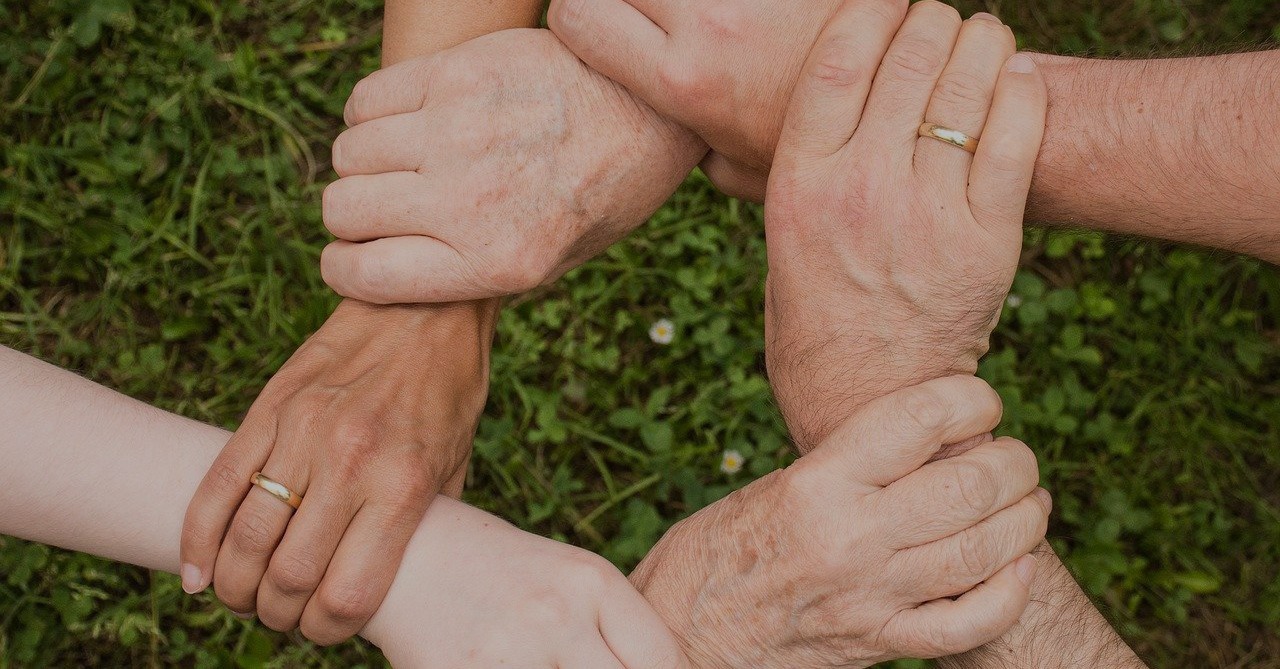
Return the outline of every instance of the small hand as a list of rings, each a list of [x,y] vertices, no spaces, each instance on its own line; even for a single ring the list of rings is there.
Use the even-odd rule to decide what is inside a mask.
[[[975,372],[1016,271],[1022,240],[1022,217],[1045,124],[1046,92],[1042,78],[1025,55],[1015,56],[1012,32],[987,14],[962,22],[954,9],[930,0],[915,3],[891,44],[883,29],[850,10],[837,14],[816,44],[795,93],[770,178],[766,212],[769,272],[766,288],[766,355],[771,381],[787,422],[802,449],[818,442],[842,419],[867,400],[908,385],[944,375]],[[980,139],[976,154],[917,134],[923,121],[938,123]]]
[[[1036,559],[1028,554],[1044,536],[1052,498],[1039,487],[1036,458],[1026,446],[1012,439],[989,441],[953,458],[928,462],[942,446],[988,433],[1000,420],[1000,400],[993,390],[975,377],[947,377],[871,401],[810,454],[701,511],[670,529],[632,575],[632,580],[676,634],[696,667],[861,667],[900,657],[933,657],[969,650],[999,636],[1016,621],[1027,604]]]
[[[496,310],[494,304],[379,308],[348,301],[297,351],[267,385],[198,488],[186,515],[182,537],[183,583],[189,593],[213,584],[220,599],[236,613],[255,614],[268,626],[281,631],[299,627],[315,643],[333,644],[355,634],[375,611],[391,583],[408,539],[439,490],[460,495],[470,444],[487,392],[489,347]],[[257,470],[304,497],[298,511],[249,483]]]
[[[586,551],[524,532],[499,519],[450,499],[435,500],[409,546],[395,584],[362,635],[377,644],[395,668],[517,667],[534,669],[681,669],[687,666],[677,643],[655,612],[611,563]]]
[[[347,105],[348,130],[335,141],[333,163],[342,178],[328,187],[324,199],[324,221],[338,240],[326,248],[321,262],[325,280],[340,294],[375,303],[441,302],[518,294],[549,282],[637,228],[668,198],[706,149],[686,130],[664,120],[617,85],[587,68],[547,30],[511,30],[482,37],[434,56],[407,61],[373,74],[357,85]]]

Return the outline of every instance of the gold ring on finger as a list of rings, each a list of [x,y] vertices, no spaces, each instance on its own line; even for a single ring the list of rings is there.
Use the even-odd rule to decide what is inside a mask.
[[[933,123],[925,122],[919,128],[918,133],[920,137],[932,138],[962,149],[971,154],[975,154],[980,140],[962,132]]]
[[[295,510],[299,509],[302,500],[301,496],[282,484],[266,476],[260,472],[256,472],[251,478],[251,483],[276,498],[287,504]]]

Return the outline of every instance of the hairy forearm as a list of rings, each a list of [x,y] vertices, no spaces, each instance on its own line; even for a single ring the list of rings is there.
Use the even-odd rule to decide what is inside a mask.
[[[946,669],[1076,669],[1082,667],[1098,669],[1142,669],[1145,665],[1111,627],[1104,617],[1092,604],[1046,542],[1036,552],[1039,563],[1030,604],[1015,627],[998,640],[963,655],[941,658],[938,665]]]
[[[1031,221],[1088,228],[1196,244],[1254,255],[1272,262],[1280,262],[1280,114],[1280,50],[1197,58],[1150,60],[1100,60],[1037,55],[1050,90],[1049,123],[1037,166],[1028,215]]]

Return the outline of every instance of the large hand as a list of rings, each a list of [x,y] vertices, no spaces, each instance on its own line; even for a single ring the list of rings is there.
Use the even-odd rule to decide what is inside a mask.
[[[771,381],[791,431],[802,449],[813,445],[862,402],[899,388],[944,375],[975,371],[1016,270],[1022,240],[1022,215],[1045,122],[1046,93],[1043,81],[1026,55],[1011,56],[1015,48],[1011,31],[985,14],[963,23],[953,8],[928,0],[915,4],[891,45],[883,28],[853,10],[837,13],[816,46],[796,90],[769,183],[766,219],[770,271],[766,291],[766,354]],[[919,128],[926,119],[980,138],[976,156],[935,139],[918,137]]]
[[[438,307],[376,307],[348,301],[298,350],[267,385],[198,488],[186,515],[182,540],[183,582],[189,593],[206,588],[212,579],[219,597],[236,613],[256,613],[267,626],[283,631],[300,625],[305,636],[319,643],[335,643],[357,632],[374,612],[391,583],[406,543],[438,490],[459,494],[475,426],[486,397],[489,347],[496,310],[492,304],[477,303]],[[305,497],[296,515],[286,504],[249,483],[257,470]]]
[[[534,669],[678,669],[687,666],[676,642],[654,611],[611,563],[586,551],[521,531],[502,520],[450,499],[435,500],[408,549],[394,586],[362,634],[380,647],[396,669],[423,667],[440,669],[514,667]]]
[[[732,195],[762,201],[767,176],[792,90],[810,47],[842,0],[703,0],[553,0],[548,15],[549,27],[591,67],[617,81],[666,116],[697,132],[714,150],[703,166],[713,181]],[[848,0],[845,4],[859,19],[882,33],[876,41],[892,36],[906,11],[907,0]]]
[[[321,265],[327,282],[340,294],[376,303],[450,301],[517,294],[555,279],[636,228],[667,199],[706,149],[686,130],[663,119],[616,84],[587,68],[547,30],[511,30],[479,38],[434,56],[407,61],[373,74],[357,85],[347,105],[348,130],[335,141],[333,163],[341,178],[325,191],[324,220],[330,231],[341,239],[325,249]]]
[[[988,433],[1000,420],[1000,400],[991,388],[975,377],[952,377],[927,383],[875,400],[843,425],[812,454],[684,520],[667,533],[632,575],[632,580],[679,638],[696,667],[861,667],[900,656],[929,657],[965,651],[995,638],[1016,621],[1026,605],[1036,558],[1026,555],[1043,537],[1051,504],[1049,493],[1037,488],[1036,458],[1024,444],[1006,438],[986,443],[958,456],[925,464],[944,445]]]

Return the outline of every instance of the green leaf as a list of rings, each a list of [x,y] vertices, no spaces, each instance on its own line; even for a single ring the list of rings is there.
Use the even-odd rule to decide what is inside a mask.
[[[640,432],[642,440],[650,449],[656,452],[662,452],[669,451],[672,445],[674,436],[673,429],[670,424],[663,422],[648,422],[641,426]]]
[[[644,423],[646,419],[645,415],[634,408],[627,407],[616,410],[608,416],[608,423],[613,427],[621,429],[635,429]]]

